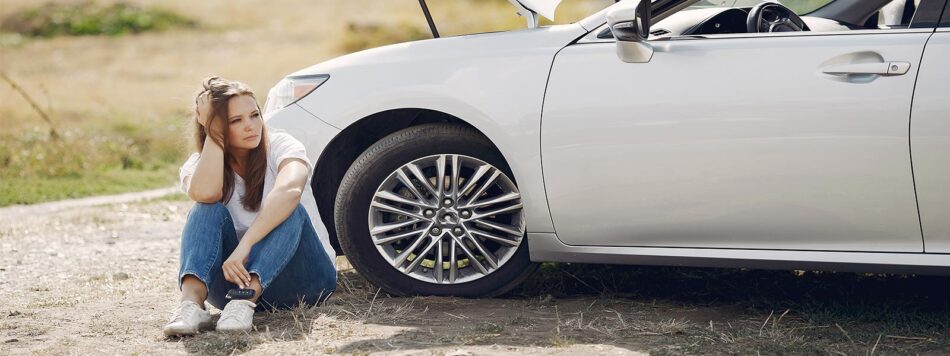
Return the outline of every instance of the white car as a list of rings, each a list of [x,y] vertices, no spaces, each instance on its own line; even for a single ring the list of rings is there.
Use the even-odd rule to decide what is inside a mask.
[[[623,0],[573,24],[537,27],[537,15],[551,16],[558,0],[511,0],[530,25],[528,29],[401,43],[342,56],[293,73],[271,90],[266,106],[268,125],[286,130],[304,142],[315,168],[312,182],[322,219],[350,262],[365,277],[392,295],[497,296],[521,282],[542,261],[592,263],[797,269],[945,274],[950,268],[950,8],[947,0],[790,0],[775,2],[671,0]]]

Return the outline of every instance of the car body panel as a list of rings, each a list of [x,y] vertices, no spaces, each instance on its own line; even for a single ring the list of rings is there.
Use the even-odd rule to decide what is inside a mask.
[[[332,140],[341,131],[314,116],[294,103],[269,115],[265,119],[269,127],[277,128],[285,131],[293,136],[304,144],[309,161],[315,166],[323,150]]]
[[[535,261],[551,261],[579,263],[650,265],[705,267],[816,270],[866,272],[911,273],[943,275],[950,275],[950,254],[845,252],[736,249],[670,248],[656,247],[580,246],[572,246],[562,243],[554,233],[529,233],[531,259]]]
[[[764,234],[766,240],[752,241],[769,249],[721,247],[736,246],[733,242],[718,245],[696,239],[716,248],[618,246],[595,240],[596,236],[567,238],[584,244],[572,245],[558,238],[548,207],[545,178],[557,180],[561,172],[547,170],[547,154],[542,176],[542,103],[545,125],[562,122],[574,125],[575,132],[549,132],[569,139],[594,129],[586,118],[601,110],[582,101],[606,91],[602,83],[585,78],[554,89],[544,97],[554,56],[561,50],[565,60],[579,46],[564,47],[604,23],[609,7],[571,25],[420,41],[383,47],[346,55],[291,74],[331,74],[331,80],[297,103],[269,115],[268,125],[288,130],[305,143],[310,159],[316,164],[325,149],[342,130],[375,113],[404,108],[430,109],[453,115],[479,129],[499,148],[512,169],[524,199],[531,259],[535,261],[780,268],[823,268],[841,270],[877,271],[881,266],[912,273],[945,272],[950,265],[950,254],[922,254],[919,224],[916,239],[912,231],[916,208],[910,207],[914,188],[906,188],[911,174],[908,131],[901,136],[890,122],[857,129],[865,144],[880,143],[873,153],[881,153],[882,166],[901,168],[896,172],[886,169],[883,176],[873,176],[856,184],[885,183],[888,192],[873,192],[870,198],[854,195],[855,203],[842,202],[842,192],[852,193],[861,189],[838,182],[832,183],[844,191],[832,192],[830,197],[808,196],[814,200],[833,200],[835,208],[865,209],[863,214],[850,214],[831,226],[848,233],[841,248],[851,250],[859,226],[849,224],[869,223],[873,239],[865,241],[867,251],[901,250],[908,253],[774,250],[789,244]],[[914,166],[918,185],[928,180],[920,174],[932,175],[933,185],[945,180],[938,165],[946,161],[946,136],[938,132],[916,141]],[[655,105],[664,104],[675,108],[689,102],[667,97],[621,97],[611,96],[629,105],[644,100],[637,113],[659,112]],[[919,130],[944,130],[936,116],[924,120],[927,109],[935,116],[946,107],[928,109],[924,102],[939,104],[939,94],[919,94],[921,118]],[[829,167],[834,157],[817,157],[822,166],[853,174],[856,169],[874,170],[874,161],[860,155],[857,162],[843,162],[844,168]],[[615,66],[619,62],[610,46],[583,70]],[[809,250],[817,244],[833,247],[843,236],[825,233],[831,244],[805,235],[806,241],[790,243]],[[934,220],[948,208],[948,198],[932,192],[937,199],[930,203],[922,202],[921,211],[933,208]],[[776,34],[735,34],[731,40],[758,38],[791,38],[815,35],[801,32]],[[586,114],[570,123],[570,115],[547,110],[568,103],[580,105],[575,111]],[[650,72],[623,85],[609,84],[608,89],[627,91],[650,80]],[[896,108],[872,100],[863,104],[890,113],[908,105],[909,97],[903,102],[895,98]],[[681,83],[678,87],[661,81],[658,85],[680,96],[695,94],[695,89]],[[912,42],[919,43],[925,31],[888,30],[891,35],[913,36]],[[845,140],[853,140],[842,125],[832,125],[825,133],[837,134]],[[719,55],[713,50],[690,52],[691,58],[704,60]],[[854,50],[860,43],[847,38],[833,44]],[[862,29],[834,35],[864,36],[878,31]],[[779,179],[803,178],[813,185],[818,178],[792,172],[792,176]],[[946,80],[929,83],[939,93],[946,93]],[[838,97],[820,97],[805,89],[807,98],[833,100]],[[718,178],[740,180],[741,170]],[[710,36],[709,43],[726,44],[723,37]],[[775,54],[746,50],[748,57]],[[671,54],[660,44],[656,58]],[[581,93],[576,97],[566,96],[569,86]],[[800,223],[811,223],[801,214],[793,217]],[[940,243],[927,244],[927,252],[934,252]],[[906,148],[901,152],[891,150],[902,141]],[[842,88],[856,88],[854,83],[836,83]],[[906,87],[911,80],[907,76],[897,79]],[[753,154],[739,151],[737,156],[749,159]],[[706,67],[712,72],[725,70],[722,66]],[[895,236],[895,242],[880,241],[885,236]],[[696,226],[696,218],[681,214]],[[947,225],[930,224],[931,228],[942,229]],[[897,197],[894,202],[884,201],[886,196]],[[731,238],[723,233],[711,238]],[[646,137],[656,143],[662,137]],[[763,98],[763,93],[752,93],[753,97]],[[814,117],[804,119],[821,125]],[[783,222],[772,217],[772,225]],[[783,238],[800,238],[786,233]],[[916,72],[918,62],[914,63],[911,72]],[[802,136],[804,130],[790,132]],[[673,221],[671,226],[674,230],[680,227]],[[558,83],[565,78],[555,74]],[[878,83],[894,78],[879,78]],[[780,131],[772,138],[781,139]],[[775,199],[775,193],[764,198]],[[834,49],[830,43],[824,50]],[[665,197],[653,192],[655,198]]]
[[[915,92],[911,124],[911,147],[915,180],[919,204],[921,224],[927,252],[950,253],[950,114],[950,99],[948,89],[950,81],[950,68],[947,64],[950,59],[950,32],[942,31],[934,34],[928,43],[925,51]]]
[[[546,95],[542,131],[542,149],[546,188],[557,235],[568,245],[642,246],[808,250],[923,252],[908,150],[908,124],[915,74],[850,81],[822,73],[821,69],[834,64],[870,61],[908,61],[916,69],[929,32],[899,32],[841,36],[829,35],[653,41],[656,52],[650,63],[624,63],[617,58],[613,43],[578,44],[567,47],[556,57]]]
[[[553,227],[545,198],[541,167],[539,134],[542,100],[552,59],[557,51],[587,31],[575,24],[499,33],[463,36],[398,44],[347,55],[303,70],[294,74],[331,74],[331,78],[317,90],[298,102],[301,107],[335,127],[342,129],[370,115],[393,109],[414,108],[434,110],[461,118],[488,136],[504,155],[524,196],[527,231],[552,232]]]

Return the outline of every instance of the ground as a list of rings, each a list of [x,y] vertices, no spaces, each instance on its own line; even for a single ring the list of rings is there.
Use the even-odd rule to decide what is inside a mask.
[[[0,209],[0,354],[152,354],[313,353],[459,355],[482,354],[833,354],[947,354],[950,350],[950,311],[947,287],[950,278],[766,271],[545,264],[521,287],[501,298],[473,299],[430,297],[392,297],[367,283],[341,256],[338,292],[323,306],[257,314],[253,332],[237,334],[206,333],[188,338],[164,338],[160,330],[177,303],[176,284],[180,232],[191,204],[179,195],[145,201],[88,206],[95,203]]]
[[[208,333],[189,338],[163,338],[160,329],[177,303],[176,282],[179,235],[190,203],[178,196],[134,203],[109,200],[0,209],[0,354],[211,354],[256,353],[436,354],[441,355],[498,354],[941,354],[950,353],[950,278],[801,272],[545,264],[519,288],[500,298],[476,299],[419,297],[393,298],[369,284],[340,257],[339,289],[325,306],[256,315],[257,331],[235,335]],[[0,32],[0,69],[47,110],[62,137],[58,142],[48,136],[49,126],[9,83],[0,83],[0,206],[166,186],[176,179],[175,170],[191,150],[188,134],[192,97],[202,77],[215,74],[248,82],[262,97],[268,88],[290,72],[356,49],[427,36],[425,25],[415,1],[364,0],[360,1],[286,0],[274,7],[253,1],[130,0],[136,4],[164,7],[198,21],[199,27],[116,37],[62,37],[38,40]],[[444,35],[524,26],[503,0],[481,1],[432,0],[429,5]],[[2,0],[0,18],[37,4],[35,0]]]

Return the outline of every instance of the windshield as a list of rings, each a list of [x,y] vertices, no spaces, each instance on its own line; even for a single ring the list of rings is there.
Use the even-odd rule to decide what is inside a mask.
[[[814,11],[835,0],[780,0],[779,2],[800,15],[806,14]],[[702,0],[691,6],[691,8],[728,7],[751,7],[766,1],[760,0]]]

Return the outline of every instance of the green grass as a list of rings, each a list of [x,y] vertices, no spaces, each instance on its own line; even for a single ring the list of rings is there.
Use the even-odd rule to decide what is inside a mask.
[[[106,5],[101,5],[94,2],[82,2],[73,4],[48,3],[21,11],[10,15],[3,21],[2,30],[32,37],[51,37],[67,35],[73,36],[94,35],[117,35],[167,29],[177,27],[194,27],[197,22],[170,11],[143,7],[123,2]]]
[[[56,177],[4,178],[0,181],[0,206],[16,204],[29,204],[41,202],[98,195],[114,194],[138,190],[167,187],[175,183],[177,166],[171,164],[166,166],[148,170],[124,169],[115,169],[99,172],[93,172],[79,176],[71,177]]]
[[[175,182],[177,167],[183,159],[186,148],[181,126],[166,122],[142,123],[134,124],[121,118],[98,118],[95,125],[79,126],[59,131],[59,137],[54,137],[47,129],[37,127],[14,134],[0,134],[0,206],[16,204],[26,204],[96,195],[112,194],[171,186]]]

